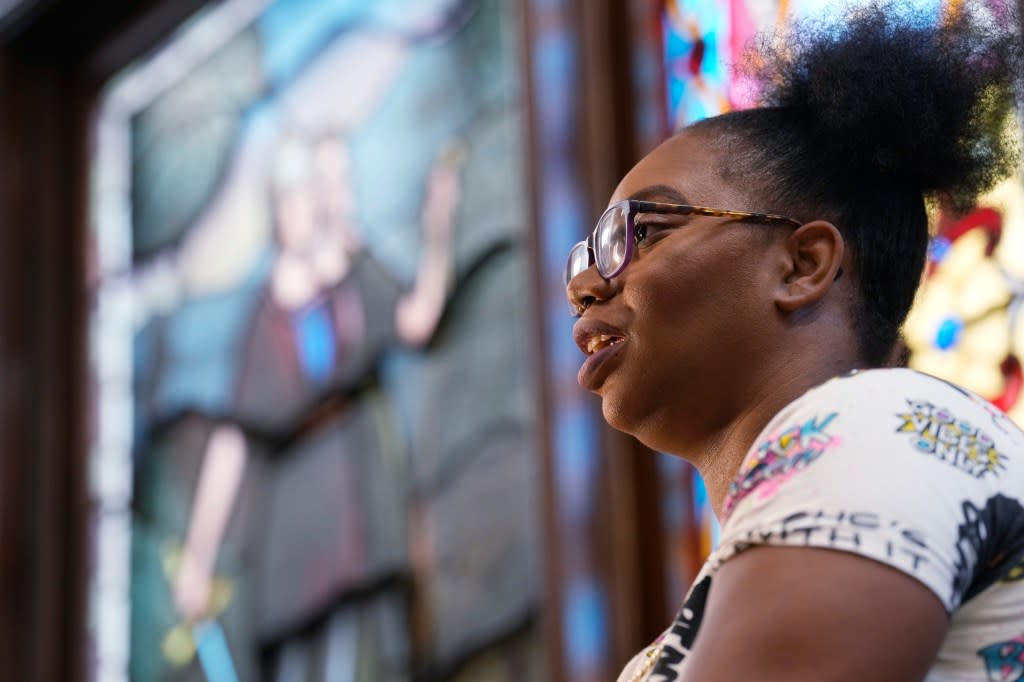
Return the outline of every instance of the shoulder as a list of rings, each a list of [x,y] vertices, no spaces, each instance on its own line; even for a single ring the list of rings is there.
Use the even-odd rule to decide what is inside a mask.
[[[725,506],[727,513],[755,489],[805,467],[829,452],[831,460],[856,460],[857,469],[848,473],[862,476],[894,467],[911,475],[943,474],[950,467],[973,479],[999,479],[1009,467],[1024,468],[1024,435],[1006,415],[982,398],[958,386],[926,374],[906,369],[886,369],[858,372],[831,380],[809,391],[779,412],[756,439],[732,485]],[[931,455],[930,462],[920,456]]]
[[[818,405],[833,405],[837,408],[842,408],[853,417],[869,418],[907,411],[906,407],[924,407],[930,405],[938,412],[951,412],[973,414],[989,426],[1020,440],[1020,431],[1006,415],[984,398],[953,383],[918,371],[902,368],[857,371],[834,378],[810,390],[777,414],[776,420],[787,413]]]
[[[982,397],[950,382],[909,369],[883,369],[860,372],[832,380],[809,392],[790,406],[797,414],[832,404],[836,428],[850,449],[858,449],[863,460],[885,466],[910,465],[921,475],[956,470],[970,478],[988,481],[1024,479],[1024,434],[1008,416]],[[1005,476],[1010,468],[1018,470],[1018,476]]]
[[[726,502],[720,561],[757,544],[813,546],[856,553],[886,563],[927,583],[952,611],[964,597],[979,558],[999,551],[963,552],[958,543],[993,506],[999,507],[999,519],[1014,519],[1007,504],[1018,510],[1024,497],[1024,440],[1019,429],[999,410],[968,391],[928,375],[902,370],[871,370],[828,381],[782,409],[756,440],[731,485]],[[1015,552],[1023,534],[1016,526],[998,534],[1007,538],[1006,547]]]

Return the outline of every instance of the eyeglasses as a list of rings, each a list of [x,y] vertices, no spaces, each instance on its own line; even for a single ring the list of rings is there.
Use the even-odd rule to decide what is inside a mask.
[[[770,214],[728,210],[687,205],[634,200],[624,200],[612,205],[603,213],[591,235],[585,240],[578,243],[571,249],[565,271],[565,282],[566,286],[577,275],[596,264],[598,272],[604,279],[610,279],[621,273],[633,258],[634,246],[646,236],[647,225],[635,225],[635,215],[642,213],[692,215],[732,218],[739,221],[766,224],[779,223],[800,227],[803,223],[792,218]],[[580,314],[574,305],[570,304],[573,314]]]

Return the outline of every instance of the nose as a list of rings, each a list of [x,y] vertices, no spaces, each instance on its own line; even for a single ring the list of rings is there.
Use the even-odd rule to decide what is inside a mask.
[[[581,314],[594,303],[610,299],[617,293],[620,277],[617,277],[613,280],[606,280],[598,272],[596,266],[592,266],[573,277],[566,287],[566,294],[570,306],[577,314]]]

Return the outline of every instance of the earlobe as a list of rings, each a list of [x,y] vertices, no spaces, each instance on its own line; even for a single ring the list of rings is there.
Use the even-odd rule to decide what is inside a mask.
[[[784,278],[779,284],[776,305],[782,312],[791,313],[821,300],[839,278],[845,253],[845,243],[840,231],[831,223],[821,219],[804,224],[793,232],[785,242],[786,256],[786,269]]]

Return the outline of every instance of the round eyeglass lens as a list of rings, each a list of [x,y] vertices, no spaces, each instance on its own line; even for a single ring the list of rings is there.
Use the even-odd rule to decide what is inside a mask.
[[[566,285],[577,275],[586,270],[590,265],[589,261],[587,244],[584,240],[575,245],[570,252],[566,267],[565,280]]]
[[[627,245],[627,216],[625,207],[617,205],[606,211],[602,217],[597,228],[595,243],[595,257],[601,276],[607,277],[621,268],[626,257]]]

